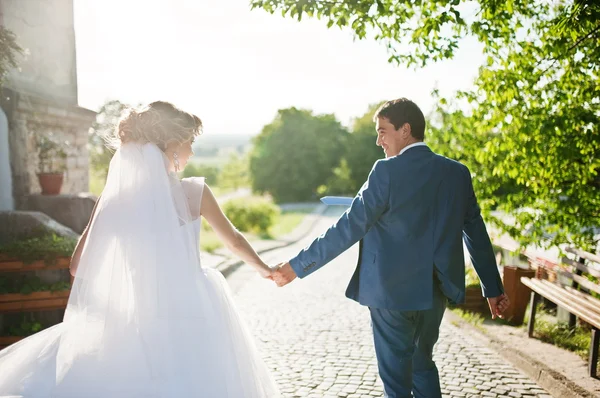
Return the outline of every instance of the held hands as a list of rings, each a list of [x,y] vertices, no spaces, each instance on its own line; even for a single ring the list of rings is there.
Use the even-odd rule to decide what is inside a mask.
[[[289,263],[285,262],[286,263],[281,263],[275,267],[271,268],[264,268],[259,271],[260,275],[264,278],[272,280],[278,285],[276,286],[282,287],[286,285],[292,281],[297,277],[294,271]]]
[[[263,263],[262,266],[257,269],[258,273],[263,278],[272,280],[272,276],[276,269],[277,268],[272,268],[268,266],[269,265]]]
[[[280,287],[287,285],[297,277],[289,262],[285,262],[278,265],[274,267],[270,267],[266,265],[258,269],[258,271],[261,277],[272,280]]]
[[[504,313],[508,308],[510,304],[510,301],[507,295],[503,293],[499,296],[490,298],[487,298],[490,310],[492,315],[492,319],[495,319],[497,317],[504,318]]]
[[[276,270],[272,276],[272,278],[279,287],[283,287],[293,281],[297,276],[295,272],[292,268],[289,262],[285,262],[278,265]]]

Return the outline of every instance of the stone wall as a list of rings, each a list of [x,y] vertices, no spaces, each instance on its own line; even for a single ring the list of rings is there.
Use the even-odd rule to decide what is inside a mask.
[[[21,210],[36,211],[41,212],[47,215],[61,224],[80,234],[83,232],[88,223],[97,199],[94,195],[87,193],[86,194],[70,195],[29,195],[24,197],[20,205]]]
[[[4,84],[5,87],[21,92],[48,98],[53,98],[73,104],[77,104],[77,90],[76,53],[73,8],[73,0],[0,0],[0,22],[17,36],[17,43],[25,50],[23,55],[19,57],[19,68],[11,70]]]
[[[10,162],[12,171],[13,195],[17,209],[25,196],[42,192],[37,179],[38,161],[36,146],[36,134],[47,134],[51,132],[62,141],[67,140],[71,144],[67,150],[66,171],[62,194],[75,194],[89,191],[89,155],[87,147],[89,129],[95,118],[95,112],[77,106],[66,102],[21,93],[8,89],[3,89],[0,105],[6,113],[9,123]]]
[[[77,101],[77,81],[75,37],[73,13],[73,0],[0,0],[0,23],[16,35],[18,44],[24,49],[24,54],[18,57],[19,67],[10,71],[4,81],[0,99],[0,105],[7,117],[9,126],[9,153],[12,178],[12,193],[15,208],[20,209],[20,202],[27,195],[41,192],[37,178],[38,162],[35,140],[37,134],[45,134],[52,132],[60,141],[68,140],[71,145],[68,153],[66,175],[62,193],[75,194],[89,191],[88,173],[89,159],[87,147],[88,131],[95,118],[95,112],[80,108]]]

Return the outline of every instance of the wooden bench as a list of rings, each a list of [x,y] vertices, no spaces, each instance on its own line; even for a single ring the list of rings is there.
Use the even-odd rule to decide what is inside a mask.
[[[578,257],[576,261],[566,257],[562,259],[562,264],[554,270],[558,276],[555,282],[536,278],[521,278],[521,282],[532,290],[530,306],[530,313],[528,325],[528,335],[532,338],[535,322],[536,308],[541,296],[545,298],[568,311],[570,315],[569,326],[575,327],[577,317],[591,325],[591,342],[588,367],[590,376],[596,377],[600,337],[600,300],[592,297],[591,292],[600,293],[600,285],[587,279],[589,275],[600,279],[600,256],[573,248],[568,248],[567,252],[571,253]],[[542,263],[537,267],[545,267]]]

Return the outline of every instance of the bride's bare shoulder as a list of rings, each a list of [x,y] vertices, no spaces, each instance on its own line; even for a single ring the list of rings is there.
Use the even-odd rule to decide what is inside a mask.
[[[205,186],[205,177],[188,177],[181,180],[182,186],[187,195],[194,193],[202,192]]]
[[[182,187],[188,200],[188,203],[194,219],[200,215],[200,209],[202,201],[204,190],[207,188],[204,177],[190,177],[181,179]]]

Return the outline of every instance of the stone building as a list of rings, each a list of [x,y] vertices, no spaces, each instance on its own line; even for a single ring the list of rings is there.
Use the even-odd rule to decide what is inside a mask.
[[[87,148],[88,132],[95,118],[96,113],[78,106],[76,57],[73,0],[0,0],[0,24],[15,34],[19,46],[26,51],[19,58],[19,68],[11,70],[2,85],[0,96],[0,245],[28,238],[43,231],[74,238],[81,233],[91,214],[96,199],[88,194],[89,153]],[[65,180],[60,195],[42,195],[37,176],[39,165],[36,138],[50,133],[61,142],[68,141]],[[10,344],[32,331],[12,335],[11,328],[22,325],[23,320],[40,322],[44,328],[62,321],[65,303],[57,304],[50,301],[41,308],[18,311],[7,309],[0,313],[0,348]],[[25,277],[37,277],[44,285],[70,281],[69,271],[64,266],[60,269],[38,269],[13,272],[4,270],[2,277],[8,281],[22,283]]]
[[[89,153],[87,148],[88,132],[96,113],[78,106],[75,37],[72,0],[0,0],[0,23],[16,35],[18,44],[25,50],[24,55],[19,57],[20,67],[10,72],[2,87],[0,102],[0,210],[40,210],[31,207],[32,197],[41,191],[37,180],[38,162],[35,135],[51,133],[61,141],[68,141],[65,179],[61,193],[74,195],[88,190]]]

